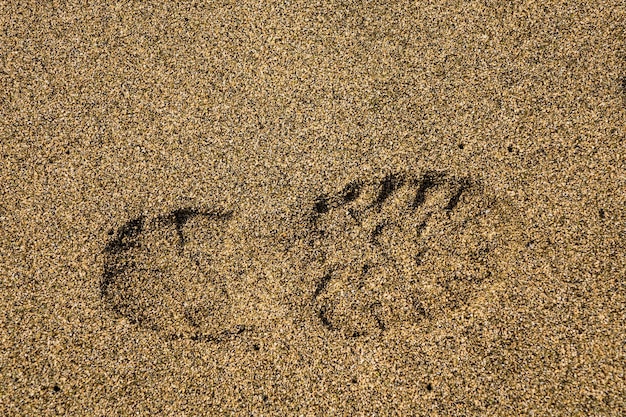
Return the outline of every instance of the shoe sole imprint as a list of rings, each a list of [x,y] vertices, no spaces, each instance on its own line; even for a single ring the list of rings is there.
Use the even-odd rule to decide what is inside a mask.
[[[304,300],[305,309],[315,321],[331,332],[349,337],[378,335],[392,327],[404,324],[424,324],[434,317],[454,311],[472,302],[502,277],[502,270],[511,259],[509,226],[514,225],[512,210],[502,201],[485,192],[483,186],[468,178],[457,178],[438,171],[429,171],[419,175],[392,173],[380,179],[351,181],[337,192],[318,196],[305,213],[308,228],[291,242],[293,251],[299,252],[290,266],[296,274],[304,274],[305,280],[294,286],[309,285],[308,301]],[[232,211],[181,208],[151,219],[141,216],[129,221],[117,230],[104,248],[104,270],[100,286],[101,296],[110,309],[140,327],[156,331],[171,339],[184,338],[199,341],[219,341],[231,339],[254,329],[255,320],[250,321],[250,299],[239,295],[261,290],[259,281],[245,278],[251,263],[241,251],[242,241],[237,241]],[[268,252],[270,247],[261,247],[259,253]],[[253,245],[264,246],[260,240]]]

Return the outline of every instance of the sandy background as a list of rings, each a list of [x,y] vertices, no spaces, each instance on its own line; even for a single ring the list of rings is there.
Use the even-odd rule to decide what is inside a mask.
[[[479,1],[419,2],[107,2],[53,3],[0,1],[0,376],[0,414],[9,415],[617,415],[626,414],[626,275],[625,10],[623,2],[501,2]],[[322,324],[311,296],[333,288],[318,288],[324,271],[307,254],[358,258],[358,247],[335,246],[352,240],[332,217],[324,221],[332,240],[307,243],[316,198],[337,195],[350,182],[379,185],[389,173],[420,177],[429,171],[482,184],[478,202],[494,197],[506,213],[503,227],[489,222],[484,230],[504,248],[489,255],[498,272],[487,287],[466,285],[468,303],[454,309],[431,293],[428,319],[407,323],[399,319],[383,330],[356,338]],[[105,250],[127,222],[135,218],[158,219],[185,207],[220,208],[234,213],[227,229],[214,229],[230,240],[224,250],[208,245],[216,259],[210,267],[243,277],[229,293],[233,310],[210,326],[242,319],[251,330],[214,340],[196,340],[160,316],[142,322],[164,324],[158,330],[137,324],[137,313],[151,315],[167,289],[137,287],[136,301],[148,293],[146,306],[130,302],[120,315],[102,293],[103,275],[112,255]],[[174,262],[157,256],[174,238],[145,236],[149,251],[140,255],[167,268]],[[445,245],[435,237],[427,245],[441,245],[430,272],[465,247],[462,240]],[[215,226],[197,224],[191,230],[203,246]],[[392,249],[409,247],[400,232]],[[182,277],[190,268],[176,264]],[[446,221],[442,214],[431,230]]]

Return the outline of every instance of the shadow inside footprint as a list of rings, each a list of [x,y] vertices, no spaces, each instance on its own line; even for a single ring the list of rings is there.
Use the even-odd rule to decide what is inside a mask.
[[[232,298],[238,288],[236,259],[226,230],[233,213],[219,210],[202,210],[194,208],[181,208],[151,219],[141,216],[127,222],[116,231],[104,250],[105,263],[100,288],[102,298],[112,310],[140,327],[156,331],[170,338],[187,338],[200,341],[217,341],[241,334],[249,328],[235,313]]]
[[[380,334],[392,327],[419,323],[463,307],[472,302],[497,280],[499,259],[505,255],[507,239],[501,226],[507,217],[506,209],[477,182],[469,178],[458,178],[434,170],[418,175],[392,173],[379,180],[367,181],[361,180],[350,183],[336,193],[319,196],[314,202],[311,212],[309,250],[305,267],[315,281],[311,301],[318,322],[330,331],[341,333],[348,337]]]

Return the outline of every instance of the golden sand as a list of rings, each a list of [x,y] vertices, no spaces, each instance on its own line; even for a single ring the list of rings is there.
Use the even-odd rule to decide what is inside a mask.
[[[626,64],[624,2],[458,2],[197,2],[134,1],[63,4],[5,2],[0,7],[0,271],[2,326],[0,332],[0,415],[60,415],[625,415],[626,397],[626,208]]]

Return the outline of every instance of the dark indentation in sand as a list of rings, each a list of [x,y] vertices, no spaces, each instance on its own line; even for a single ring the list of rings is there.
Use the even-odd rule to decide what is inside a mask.
[[[380,189],[375,201],[373,205],[380,208],[385,201],[403,184],[404,180],[403,176],[398,174],[388,174],[383,180],[380,185]]]
[[[199,211],[195,209],[189,208],[183,208],[172,211],[172,215],[173,221],[179,238],[180,246],[184,246],[185,238],[183,232],[183,228],[189,219],[198,215]]]
[[[188,269],[201,278],[200,262],[195,254],[191,253],[184,257],[183,248],[186,243],[184,228],[191,218],[201,216],[209,220],[224,222],[232,217],[232,211],[214,210],[204,210],[186,207],[174,210],[170,213],[158,216],[149,221],[143,215],[129,221],[114,232],[109,234],[114,237],[105,245],[104,252],[105,261],[100,286],[100,293],[102,298],[113,312],[128,319],[133,324],[159,332],[165,332],[164,336],[175,339],[184,338],[201,341],[217,341],[243,333],[247,328],[242,326],[218,331],[213,334],[178,332],[165,331],[165,323],[169,323],[167,328],[172,329],[171,320],[182,329],[186,326],[198,329],[202,326],[199,320],[211,320],[211,308],[203,307],[201,311],[196,307],[183,308],[182,298],[170,298],[169,291],[185,291],[185,288],[176,288],[175,281],[163,283],[164,279],[176,279],[167,271],[149,264],[169,251],[152,240],[155,232],[161,237],[171,233],[172,244],[179,247],[178,254],[172,258],[172,262],[179,263],[176,259],[180,259],[180,265],[171,266],[185,268],[183,260],[197,266],[197,271],[191,265]],[[150,293],[151,282],[157,285],[164,285],[160,292]],[[167,309],[180,309],[180,315],[176,316]],[[146,249],[144,245],[153,247]],[[169,304],[164,301],[170,299]]]
[[[458,188],[450,199],[447,205],[446,204],[445,210],[450,211],[454,210],[454,209],[458,204],[461,197],[463,193],[466,189],[468,184],[462,183],[458,186]]]
[[[321,196],[316,199],[316,200],[314,204],[314,211],[319,214],[323,214],[328,212],[330,209],[328,199],[326,196]]]
[[[313,297],[314,299],[318,297],[326,288],[331,279],[331,275],[332,274],[328,273],[322,277],[317,286],[314,293]]]
[[[342,199],[344,203],[348,203],[355,200],[359,197],[361,189],[362,184],[358,181],[354,181],[345,186],[340,194]]]
[[[426,173],[417,183],[418,186],[415,195],[412,205],[412,208],[415,209],[419,208],[425,201],[426,194],[429,189],[433,188],[437,185],[437,181],[439,176],[433,173]]]
[[[333,330],[333,326],[331,321],[329,317],[329,313],[330,313],[328,306],[324,305],[323,305],[319,308],[318,313],[318,317],[323,325],[328,328],[328,329]]]
[[[378,224],[377,224],[371,234],[371,242],[375,244],[377,243],[377,238],[382,234],[383,230],[387,224],[387,223],[388,222],[384,221]]]
[[[174,226],[179,240],[179,244],[181,247],[185,245],[184,227],[189,220],[195,217],[200,216],[210,219],[219,220],[229,220],[232,215],[232,211],[220,211],[214,210],[204,211],[193,208],[187,207],[173,210],[170,214],[161,217],[161,220],[166,223],[171,222]]]
[[[310,242],[323,269],[333,268],[333,279],[340,280],[340,285],[330,288],[331,275],[327,274],[315,284],[313,303],[317,318],[328,329],[341,332],[347,337],[363,336],[388,331],[390,327],[405,320],[420,323],[429,316],[426,311],[437,312],[455,310],[468,303],[492,276],[491,265],[493,255],[489,236],[495,235],[485,228],[485,239],[479,226],[490,222],[477,222],[478,218],[489,216],[492,200],[484,194],[483,188],[474,180],[452,176],[440,171],[427,171],[419,176],[401,173],[392,173],[377,181],[358,180],[344,186],[336,195],[330,194],[324,196],[324,210],[316,210],[312,232],[323,229],[328,233]],[[357,202],[357,188],[376,190],[370,201]],[[407,198],[406,204],[385,204],[393,194],[399,199]],[[384,240],[379,239],[391,223],[395,232]],[[344,311],[350,305],[364,305],[371,306],[362,310]],[[417,297],[425,290],[433,295]],[[340,262],[343,252],[347,254],[345,263]],[[361,253],[361,258],[352,258],[352,253]],[[332,265],[323,264],[327,258],[332,260]],[[342,224],[342,229],[326,225]],[[392,291],[392,295],[386,296],[384,291]],[[373,264],[377,273],[371,274]],[[460,213],[451,217],[451,212]],[[333,210],[341,206],[343,210]]]
[[[358,224],[362,223],[359,215],[357,211],[352,208],[349,208],[347,211],[351,218]]]
[[[117,259],[118,255],[128,250],[136,245],[136,239],[144,228],[145,216],[140,216],[129,221],[119,228],[117,233],[111,233],[111,235],[115,234],[115,237],[107,243],[104,249],[105,254],[112,258],[105,262],[103,274],[100,284],[100,290],[101,296],[105,299],[109,299],[109,290],[114,281],[116,276],[123,272],[127,268],[133,264],[131,259]],[[119,313],[118,309],[114,307],[114,310]]]
[[[133,245],[135,244],[135,239],[141,232],[144,225],[145,218],[144,216],[140,216],[129,221],[118,229],[116,237],[107,244],[104,250],[110,253],[118,253],[129,249]]]
[[[382,314],[382,304],[379,302],[374,302],[370,307],[371,313],[374,318],[376,322],[377,327],[382,331],[386,331],[386,327]]]

